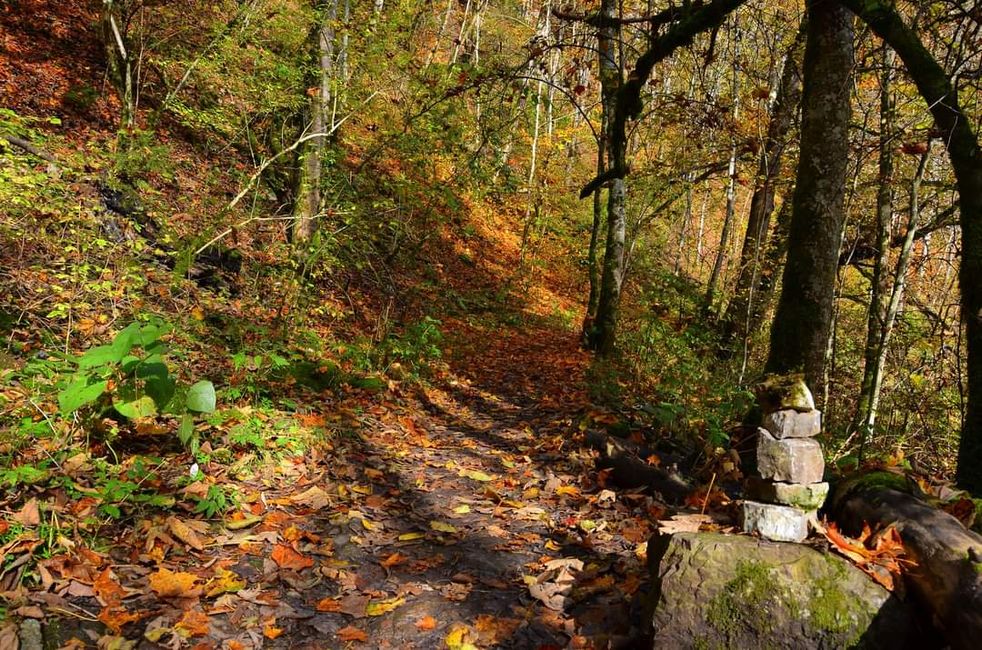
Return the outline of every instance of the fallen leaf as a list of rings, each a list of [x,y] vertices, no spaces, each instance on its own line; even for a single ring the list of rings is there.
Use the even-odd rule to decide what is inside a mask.
[[[441,532],[452,533],[456,533],[458,532],[457,528],[452,525],[448,523],[443,522],[434,520],[430,522],[430,527],[434,530]]]
[[[408,532],[410,533],[405,533],[398,536],[398,541],[412,541],[424,538],[426,533],[420,532]]]
[[[337,636],[340,640],[345,641],[364,642],[368,638],[367,633],[359,629],[349,625],[337,631]]]
[[[399,597],[386,600],[369,602],[365,609],[365,614],[369,616],[380,616],[389,613],[401,605],[405,602],[404,598]]]
[[[328,597],[318,601],[315,607],[316,610],[322,612],[341,612],[342,608],[342,604],[341,601],[335,598]]]
[[[115,634],[119,634],[124,626],[141,619],[142,615],[138,613],[130,613],[125,608],[119,607],[105,607],[100,612],[97,619]]]
[[[466,514],[472,511],[468,504],[463,504],[453,509],[453,512],[457,514]]]
[[[172,516],[167,518],[166,523],[170,532],[178,539],[195,550],[202,551],[205,545],[204,542],[195,530],[189,525],[175,517]]]
[[[658,531],[664,534],[672,534],[682,532],[698,532],[703,525],[713,522],[712,516],[707,514],[683,514],[673,516],[671,519],[658,521]]]
[[[314,563],[313,559],[303,555],[288,545],[282,544],[277,544],[272,552],[271,556],[274,561],[280,567],[286,569],[302,570],[311,567]]]
[[[474,631],[466,625],[459,623],[454,625],[444,641],[449,650],[476,650],[476,646],[472,642],[477,640]]]
[[[192,609],[185,612],[181,619],[175,624],[174,628],[177,633],[185,638],[205,636],[209,633],[210,625],[210,619],[208,615],[197,609]]]
[[[216,570],[215,574],[204,586],[207,597],[212,598],[227,593],[234,593],[246,587],[246,581],[233,571],[221,567]]]
[[[193,574],[182,572],[174,572],[162,567],[157,572],[150,575],[149,580],[150,587],[159,597],[164,598],[186,597],[196,595],[194,586],[199,578]]]
[[[460,476],[472,479],[473,480],[481,482],[489,482],[494,480],[494,478],[486,473],[478,470],[462,469],[459,473]]]
[[[382,567],[389,568],[407,562],[408,558],[404,555],[397,552],[390,555],[386,558],[380,563]]]
[[[92,584],[93,593],[102,606],[107,607],[114,606],[118,606],[126,593],[117,580],[111,569],[105,568],[99,575]]]
[[[437,624],[436,619],[431,616],[427,615],[417,621],[416,624],[417,629],[424,631],[430,631],[436,628]]]
[[[26,528],[32,528],[40,525],[40,515],[38,502],[36,498],[32,498],[17,512],[10,516],[12,519]]]
[[[270,639],[275,639],[282,635],[285,629],[275,627],[271,625],[266,625],[263,630],[263,635]]]
[[[302,505],[315,510],[320,510],[331,505],[332,502],[329,494],[319,487],[314,486],[300,494],[292,496],[290,499],[294,504]]]

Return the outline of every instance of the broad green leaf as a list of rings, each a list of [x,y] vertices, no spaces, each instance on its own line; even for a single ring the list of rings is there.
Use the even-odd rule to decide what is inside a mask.
[[[166,374],[162,376],[152,376],[147,378],[145,388],[146,394],[151,397],[159,410],[164,410],[172,401],[176,392],[176,382]]]
[[[145,396],[129,401],[114,401],[114,407],[120,414],[129,419],[134,419],[154,416],[157,412],[156,406],[153,399],[149,396]]]
[[[139,323],[133,322],[117,334],[111,345],[113,352],[118,355],[118,360],[120,360],[129,353],[136,344],[140,334],[141,327]]]
[[[202,380],[191,386],[188,390],[186,400],[186,406],[188,410],[204,413],[210,413],[214,411],[216,407],[216,398],[214,385],[210,381]]]
[[[89,383],[89,377],[84,377],[69,385],[69,386],[59,393],[58,398],[60,412],[64,415],[68,415],[84,405],[94,402],[104,393],[107,387],[107,381],[98,381],[93,383]]]
[[[108,346],[104,345],[91,348],[82,355],[78,360],[79,367],[83,369],[92,368],[120,362],[126,355],[125,351],[121,353],[116,350],[113,346]]]

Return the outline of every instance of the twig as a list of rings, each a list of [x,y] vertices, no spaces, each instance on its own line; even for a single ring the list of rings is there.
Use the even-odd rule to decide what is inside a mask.
[[[54,164],[58,164],[58,160],[51,154],[38,148],[27,140],[13,135],[3,134],[1,137],[12,145],[20,149]]]
[[[708,504],[710,500],[713,487],[717,476],[716,472],[714,472],[711,478],[703,504],[700,513],[701,515],[705,514]]]

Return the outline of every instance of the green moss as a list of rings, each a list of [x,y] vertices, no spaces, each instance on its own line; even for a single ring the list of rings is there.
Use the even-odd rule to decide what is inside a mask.
[[[771,620],[766,614],[770,603],[774,603],[780,596],[781,591],[769,568],[763,563],[742,561],[737,566],[736,575],[708,605],[706,619],[728,642],[732,642],[735,633],[743,626],[760,635],[765,635],[771,631]]]
[[[846,580],[846,568],[839,562],[828,556],[827,561],[832,569],[815,580],[810,605],[811,618],[817,628],[835,633],[845,632],[853,628],[851,624],[851,613],[856,607],[855,603],[850,604],[850,600],[838,585]]]

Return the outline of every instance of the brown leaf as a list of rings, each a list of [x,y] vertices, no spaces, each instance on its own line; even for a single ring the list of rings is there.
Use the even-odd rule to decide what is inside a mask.
[[[16,513],[10,516],[12,519],[27,528],[37,527],[40,523],[40,515],[38,502],[36,498],[32,498]]]
[[[126,593],[117,580],[111,569],[105,568],[100,574],[93,583],[92,588],[95,596],[104,607],[114,607],[119,605]]]
[[[204,549],[205,544],[199,535],[189,525],[175,517],[172,516],[167,518],[166,523],[170,532],[178,539],[195,550],[200,551]]]
[[[123,627],[128,624],[140,620],[143,614],[137,613],[130,613],[125,608],[119,607],[104,607],[98,616],[98,620],[101,622],[115,634],[119,634]]]
[[[316,604],[315,609],[321,612],[327,612],[338,613],[342,611],[342,605],[341,601],[335,598],[328,597],[322,599]]]
[[[314,510],[320,510],[331,505],[332,501],[330,495],[322,489],[316,486],[314,486],[300,494],[290,497],[290,501],[296,504],[305,506]]]
[[[382,567],[389,568],[407,562],[408,558],[404,555],[397,552],[390,555],[386,558],[380,563]]]
[[[302,570],[313,566],[314,560],[300,553],[288,545],[282,544],[277,544],[272,552],[271,557],[278,566],[285,569]]]
[[[337,635],[340,640],[345,641],[362,642],[367,641],[368,636],[364,631],[349,625],[337,631]]]

